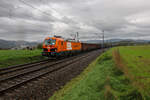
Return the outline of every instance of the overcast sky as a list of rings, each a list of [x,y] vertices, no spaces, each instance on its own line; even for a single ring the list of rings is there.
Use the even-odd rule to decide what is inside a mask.
[[[94,39],[99,39],[103,29],[107,39],[115,38],[132,39],[150,39],[150,0],[0,0],[0,39],[15,40],[38,41],[42,41],[45,37],[55,35],[53,34],[60,35],[65,37],[69,37],[78,32],[80,37],[88,37]]]

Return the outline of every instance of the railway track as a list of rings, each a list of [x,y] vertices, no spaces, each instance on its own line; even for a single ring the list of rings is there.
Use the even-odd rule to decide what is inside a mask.
[[[5,74],[17,71],[22,70],[27,68],[36,66],[37,65],[48,63],[50,61],[56,60],[54,59],[45,59],[47,60],[43,60],[31,63],[23,64],[14,66],[10,66],[5,68],[0,68],[0,76]]]
[[[54,62],[48,63],[47,64],[48,60],[46,60],[42,62],[43,61],[36,63],[35,63],[24,65],[19,68],[19,67],[10,68],[6,69],[8,68],[2,70],[1,68],[0,72],[1,76],[0,77],[0,95],[2,95],[6,93],[10,90],[13,90],[31,81],[39,78],[47,74],[52,73],[61,69],[80,60],[89,56],[88,53],[86,54],[82,54],[82,56],[80,55],[81,56],[76,56],[68,58],[61,60],[56,61]]]

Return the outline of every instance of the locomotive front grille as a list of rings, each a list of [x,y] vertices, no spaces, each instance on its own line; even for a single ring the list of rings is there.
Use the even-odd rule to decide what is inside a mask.
[[[51,52],[55,52],[55,49],[50,49]]]
[[[48,49],[46,48],[43,49],[44,52],[48,52]]]

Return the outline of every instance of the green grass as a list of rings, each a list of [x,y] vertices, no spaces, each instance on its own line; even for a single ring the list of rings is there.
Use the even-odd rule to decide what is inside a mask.
[[[143,98],[150,100],[150,46],[136,46],[134,47],[120,47],[119,50],[121,56],[123,60],[123,62],[126,67],[128,71],[128,75],[125,76],[129,77],[132,82],[132,83],[138,90],[141,94]]]
[[[0,50],[0,68],[14,65],[27,63],[36,61],[41,60],[45,57],[42,57],[41,54],[42,50]]]
[[[77,77],[73,79],[69,82],[60,90],[55,92],[54,95],[48,100],[150,100],[150,95],[149,91],[150,87],[149,83],[150,81],[150,46],[135,46],[131,47],[127,46],[129,47],[119,47],[111,49],[99,57],[91,64]]]

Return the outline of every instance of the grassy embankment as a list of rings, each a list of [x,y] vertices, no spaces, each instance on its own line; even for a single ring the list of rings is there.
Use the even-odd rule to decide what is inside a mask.
[[[124,47],[114,48],[108,51],[101,56],[97,58],[94,62],[87,67],[83,73],[73,80],[65,85],[61,90],[56,92],[49,100],[150,100],[150,92],[149,94],[150,88],[150,46],[136,46],[134,47]]]
[[[41,60],[45,57],[42,57],[41,54],[42,50],[0,50],[0,68],[14,65],[27,63],[36,61]]]

